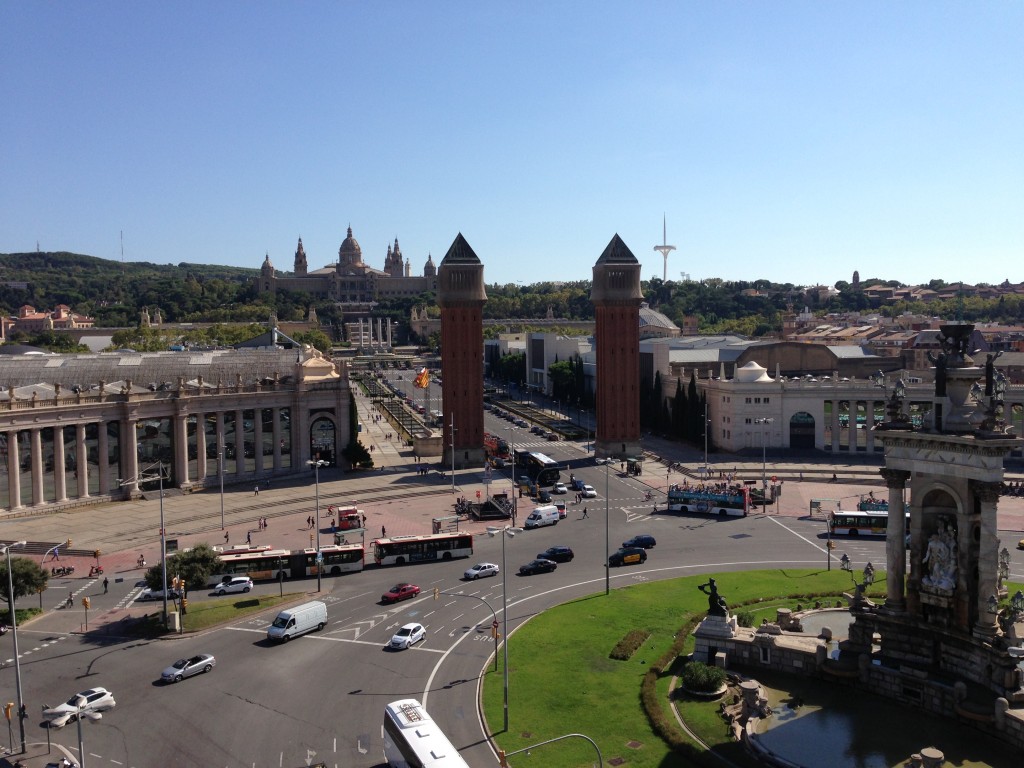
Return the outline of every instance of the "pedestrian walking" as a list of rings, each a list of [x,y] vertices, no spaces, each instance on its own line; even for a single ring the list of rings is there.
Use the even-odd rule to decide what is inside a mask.
[[[226,545],[229,541],[229,531],[225,530],[224,537],[224,541]]]
[[[588,512],[587,507],[584,507],[583,512],[582,518],[584,518],[584,519],[588,518]]]
[[[103,586],[104,594],[108,594],[108,588],[109,582],[107,578],[105,577],[103,581]]]
[[[246,542],[247,540],[247,545],[251,546],[252,542],[251,535],[251,530],[247,532],[247,537]]]
[[[257,496],[259,495],[259,488],[257,484],[254,488],[254,495]]]
[[[386,529],[382,524],[381,533],[382,538],[386,538]]]

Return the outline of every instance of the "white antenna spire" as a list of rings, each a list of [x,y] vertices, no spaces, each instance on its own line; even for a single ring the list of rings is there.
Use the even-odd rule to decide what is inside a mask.
[[[663,282],[667,281],[667,261],[670,252],[676,250],[675,246],[667,244],[667,239],[666,218],[663,212],[663,244],[654,246],[654,250],[661,253],[664,261]]]

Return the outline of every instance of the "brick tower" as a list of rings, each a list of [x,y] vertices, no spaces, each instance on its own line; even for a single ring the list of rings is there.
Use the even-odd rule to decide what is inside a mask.
[[[593,268],[593,283],[591,301],[595,305],[597,358],[596,381],[596,432],[595,455],[621,459],[641,455],[639,407],[639,308],[643,298],[640,288],[640,263],[616,233]]]
[[[453,462],[452,450],[454,446],[454,465],[458,467],[482,466],[485,458],[483,440],[483,361],[482,306],[487,298],[484,284],[482,263],[460,232],[438,267],[437,301],[441,311],[441,339],[444,386],[442,391],[444,422],[444,465],[451,466]],[[454,441],[451,431],[454,422]]]

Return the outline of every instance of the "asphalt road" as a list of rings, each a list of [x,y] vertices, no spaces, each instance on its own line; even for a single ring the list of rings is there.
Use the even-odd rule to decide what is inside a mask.
[[[600,498],[587,500],[588,518],[582,519],[582,505],[569,504],[568,517],[556,526],[520,533],[504,540],[505,575],[467,583],[461,577],[467,566],[480,561],[503,563],[502,538],[478,537],[471,560],[379,569],[324,580],[322,598],[328,605],[329,627],[283,645],[269,644],[264,634],[273,612],[179,639],[152,641],[105,640],[67,632],[68,617],[55,613],[19,631],[29,742],[46,742],[47,731],[41,727],[41,705],[61,702],[76,692],[97,685],[111,689],[119,705],[100,720],[82,724],[87,765],[120,768],[167,766],[286,768],[323,761],[326,765],[364,768],[382,765],[381,714],[387,702],[409,696],[421,699],[472,767],[496,765],[477,711],[478,679],[495,647],[489,631],[494,611],[501,618],[502,588],[508,584],[508,619],[512,628],[553,605],[605,589],[606,512],[608,508],[607,545],[612,550],[632,534],[653,533],[658,542],[645,565],[610,569],[611,587],[692,574],[783,567],[825,567],[826,555],[823,521],[759,514],[744,518],[704,518],[655,512],[643,498],[643,479],[627,478],[582,460],[578,446],[536,440],[553,459],[573,462],[575,475],[596,487]],[[177,658],[200,652],[214,653],[218,663],[213,672],[170,685],[158,683],[160,671]],[[112,582],[107,596],[98,581],[69,582],[79,596],[90,593],[98,607],[128,603],[137,592],[134,580]],[[573,547],[576,557],[550,573],[520,578],[517,567],[556,543]],[[859,570],[868,560],[884,568],[884,541],[845,541],[832,553],[836,559],[845,551]],[[413,620],[427,627],[427,640],[407,651],[392,652],[383,647],[397,628]],[[421,597],[393,606],[380,605],[380,594],[397,581],[411,581],[424,589]],[[78,728],[73,724],[49,734],[55,744],[77,759]],[[13,701],[14,669],[7,663],[0,671],[0,684]],[[1024,553],[1014,551],[1010,577],[1024,575]],[[315,592],[315,580],[286,583],[286,590]],[[0,659],[13,658],[10,633],[0,639]],[[256,593],[277,593],[278,584],[259,584]],[[505,422],[489,425],[494,433]],[[445,593],[434,600],[434,587]]]

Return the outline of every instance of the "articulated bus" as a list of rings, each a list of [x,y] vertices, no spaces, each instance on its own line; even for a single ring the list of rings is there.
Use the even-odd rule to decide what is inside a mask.
[[[472,534],[460,532],[437,533],[439,534],[399,536],[374,540],[373,545],[374,559],[377,565],[403,565],[407,563],[429,562],[471,556],[473,552],[473,539]]]
[[[517,469],[522,469],[539,488],[553,485],[560,481],[560,469],[558,463],[548,456],[542,453],[523,450],[516,452],[515,460]]]
[[[292,551],[263,546],[249,551],[221,553],[219,571],[208,580],[208,586],[215,586],[227,577],[245,575],[256,581],[276,580],[282,572],[285,578],[303,578],[316,575],[316,548],[310,548]],[[358,544],[326,545],[321,547],[324,557],[324,573],[330,575],[362,571],[364,559],[364,547]]]
[[[750,505],[749,489],[745,487],[736,487],[728,489],[724,492],[712,492],[691,487],[681,487],[673,484],[668,493],[668,507],[670,511],[691,512],[702,514],[725,516],[747,516]]]
[[[389,768],[470,768],[467,763],[432,719],[419,701],[414,699],[404,699],[389,703],[385,709],[383,728],[384,757]]]
[[[828,517],[829,534],[836,537],[841,535],[855,537],[866,536],[885,537],[887,533],[888,519],[888,511],[850,511],[834,510]],[[904,530],[909,534],[909,513],[907,513]]]

